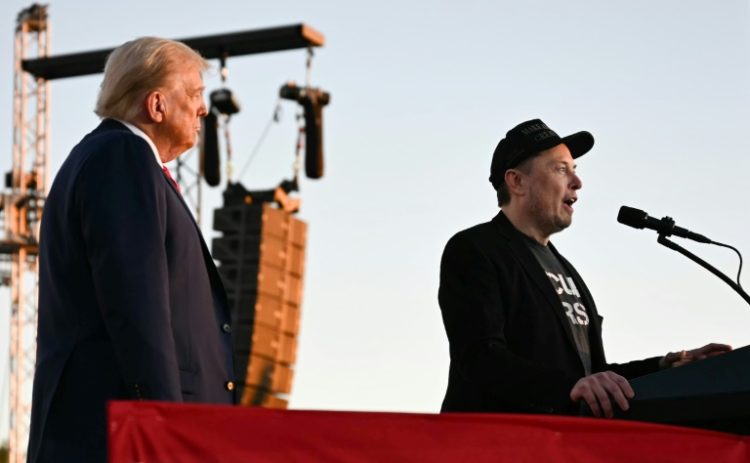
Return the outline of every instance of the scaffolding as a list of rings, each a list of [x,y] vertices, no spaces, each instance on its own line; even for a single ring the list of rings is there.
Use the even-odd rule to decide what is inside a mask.
[[[10,395],[9,462],[14,463],[25,462],[29,431],[32,384],[34,372],[38,282],[38,233],[47,187],[49,124],[49,90],[47,80],[22,71],[23,59],[47,57],[49,50],[47,7],[35,4],[19,13],[15,31],[13,121],[13,165],[5,180],[6,191],[0,197],[0,218],[4,235],[0,241],[0,252],[5,268],[0,281],[11,288],[10,349]]]

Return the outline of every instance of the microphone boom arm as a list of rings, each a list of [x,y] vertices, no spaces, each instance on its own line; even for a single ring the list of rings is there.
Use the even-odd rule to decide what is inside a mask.
[[[668,239],[664,234],[660,233],[656,242],[682,254],[706,269],[715,275],[730,286],[733,289],[750,305],[750,296],[736,283],[720,271],[710,264],[686,249],[674,242]]]

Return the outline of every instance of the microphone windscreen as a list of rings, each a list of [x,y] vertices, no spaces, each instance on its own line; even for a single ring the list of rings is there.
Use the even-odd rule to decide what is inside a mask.
[[[642,229],[644,228],[648,214],[644,211],[626,206],[621,206],[618,215],[617,220],[618,222],[635,228]]]
[[[203,137],[200,155],[201,166],[204,178],[208,185],[214,187],[219,185],[221,179],[220,170],[220,161],[218,135],[218,120],[212,109],[203,120]]]
[[[317,97],[305,98],[303,103],[305,123],[305,146],[306,150],[305,155],[305,170],[307,178],[318,179],[322,177],[324,172],[322,112],[322,107],[317,100]]]

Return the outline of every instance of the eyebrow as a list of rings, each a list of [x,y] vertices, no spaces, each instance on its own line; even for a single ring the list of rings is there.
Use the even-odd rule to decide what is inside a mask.
[[[202,85],[202,86],[191,88],[193,89],[187,89],[185,90],[189,93],[187,94],[193,95],[201,93],[205,91],[205,85]]]
[[[577,164],[574,162],[568,163],[568,161],[560,160],[552,160],[551,162],[550,160],[550,165],[555,166],[561,165],[565,165],[567,167],[572,166],[573,170],[577,168]]]

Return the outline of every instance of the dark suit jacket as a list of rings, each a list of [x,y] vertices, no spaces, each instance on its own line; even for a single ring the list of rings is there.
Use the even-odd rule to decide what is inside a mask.
[[[235,396],[226,383],[233,379],[228,307],[222,283],[198,227],[179,193],[161,171],[147,142],[115,120],[105,120],[73,149],[57,174],[47,199],[41,227],[37,354],[28,461],[106,461],[105,402],[114,399],[139,399],[232,404]]]
[[[560,301],[544,271],[528,248],[523,238],[501,211],[493,220],[458,233],[446,245],[442,259],[439,298],[442,315],[450,346],[449,383],[441,411],[546,413],[577,414],[578,406],[569,400],[569,393],[579,378],[584,377],[584,369],[573,340],[571,329],[562,309]],[[581,294],[589,314],[589,327],[592,370],[597,372],[609,369],[630,378],[658,370],[658,358],[618,365],[606,363],[601,338],[601,320],[590,292],[573,266],[550,244],[550,248],[569,272]]]

